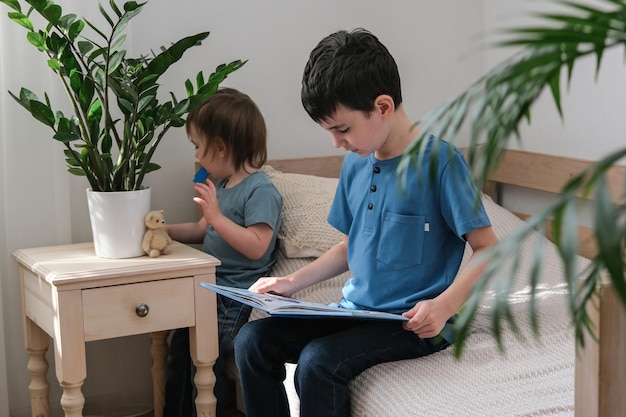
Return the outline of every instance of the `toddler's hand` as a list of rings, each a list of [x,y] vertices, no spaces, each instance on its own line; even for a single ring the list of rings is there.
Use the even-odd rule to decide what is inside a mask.
[[[209,224],[213,224],[213,222],[221,213],[218,203],[217,198],[216,188],[213,182],[207,179],[204,183],[195,183],[194,188],[198,196],[192,199],[201,206],[204,218]]]

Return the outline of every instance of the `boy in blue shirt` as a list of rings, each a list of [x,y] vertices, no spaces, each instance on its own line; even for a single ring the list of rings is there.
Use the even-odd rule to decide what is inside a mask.
[[[303,75],[302,102],[310,117],[332,135],[334,146],[349,151],[344,160],[337,190],[328,218],[329,223],[346,235],[344,239],[309,265],[287,276],[260,278],[250,289],[259,292],[273,292],[289,296],[297,291],[350,270],[354,276],[344,285],[341,303],[345,308],[369,309],[400,313],[410,319],[406,322],[341,319],[306,320],[285,318],[269,318],[246,323],[235,339],[235,356],[241,379],[247,416],[289,416],[289,409],[283,384],[285,362],[298,363],[295,383],[300,399],[301,416],[350,416],[350,380],[371,366],[385,362],[422,357],[448,347],[452,341],[450,329],[451,322],[485,267],[472,261],[459,273],[459,267],[466,242],[473,248],[473,256],[497,242],[484,208],[475,204],[476,189],[463,156],[452,145],[433,137],[428,139],[424,167],[418,172],[413,166],[409,169],[406,188],[402,190],[397,181],[397,168],[402,155],[418,134],[403,106],[397,65],[389,52],[370,32],[360,29],[352,32],[339,31],[323,39],[311,53]],[[430,168],[436,168],[434,179],[430,175]],[[438,161],[432,166],[431,155]]]

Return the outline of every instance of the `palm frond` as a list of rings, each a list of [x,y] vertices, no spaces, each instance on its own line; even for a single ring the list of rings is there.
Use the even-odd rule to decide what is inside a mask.
[[[494,43],[499,47],[518,47],[518,52],[495,67],[454,98],[436,108],[419,121],[420,134],[404,155],[397,175],[405,178],[408,165],[425,163],[422,152],[425,141],[431,134],[454,143],[464,123],[470,123],[469,163],[477,186],[482,189],[488,176],[497,166],[502,152],[514,136],[520,141],[519,132],[523,122],[530,122],[530,110],[541,94],[548,89],[559,113],[563,118],[561,102],[564,84],[570,84],[573,68],[583,57],[594,56],[598,71],[606,50],[617,46],[626,47],[626,0],[601,0],[590,5],[573,1],[560,1],[563,12],[536,14],[538,23],[531,27],[514,28],[501,32],[502,39]],[[606,188],[604,174],[626,154],[626,149],[618,149],[569,181],[552,204],[531,218],[524,227],[504,239],[484,256],[490,265],[463,309],[457,324],[458,335],[456,353],[460,354],[468,329],[479,305],[477,300],[501,267],[515,257],[517,247],[524,238],[551,217],[554,222],[557,249],[565,267],[565,277],[569,290],[569,304],[579,344],[584,343],[584,330],[593,334],[586,308],[602,276],[608,274],[622,301],[626,306],[626,282],[624,276],[624,246],[626,235],[626,208],[613,202]],[[576,267],[576,198],[581,192],[588,195],[595,189],[595,237],[599,245],[599,253],[588,268],[581,277]],[[493,311],[493,331],[499,344],[502,321],[516,328],[506,300],[512,283],[498,283],[499,292]],[[534,309],[534,293],[539,281],[543,252],[535,251],[529,281],[532,289]]]

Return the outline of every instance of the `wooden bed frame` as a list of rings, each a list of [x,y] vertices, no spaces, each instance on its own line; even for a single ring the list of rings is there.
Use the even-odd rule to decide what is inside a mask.
[[[626,311],[612,288],[608,285],[600,289],[596,307],[590,314],[594,321],[599,343],[587,337],[585,349],[577,349],[575,385],[575,415],[582,417],[626,416],[626,324]],[[498,202],[501,188],[512,185],[545,192],[558,193],[562,185],[570,178],[590,165],[588,161],[513,150],[506,150],[499,167],[489,178],[490,182],[484,191]],[[334,156],[271,160],[267,163],[279,171],[338,178],[344,155]],[[616,202],[623,203],[618,200],[623,195],[626,176],[626,166],[616,166],[610,171],[608,178],[611,192]],[[592,229],[579,227],[580,254],[591,259],[596,253]],[[527,218],[531,214],[515,213],[519,218]],[[545,227],[550,238],[550,223]]]

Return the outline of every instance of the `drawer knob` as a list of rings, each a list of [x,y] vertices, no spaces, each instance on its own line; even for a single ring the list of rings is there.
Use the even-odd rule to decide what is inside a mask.
[[[148,315],[149,311],[149,306],[146,304],[140,304],[136,307],[135,311],[138,317],[144,317]]]

